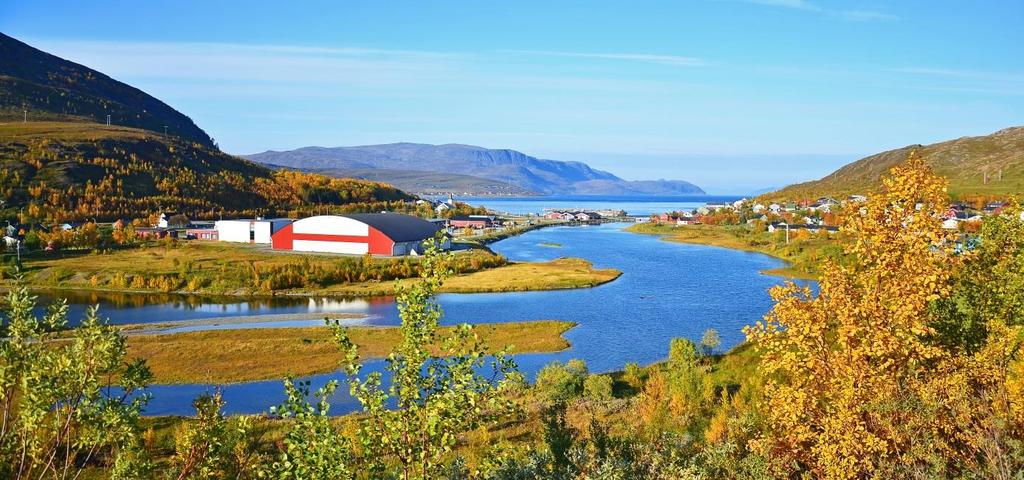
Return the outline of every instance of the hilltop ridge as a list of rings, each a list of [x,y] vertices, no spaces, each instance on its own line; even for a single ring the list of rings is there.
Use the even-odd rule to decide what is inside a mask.
[[[955,196],[973,195],[990,196],[1002,196],[1024,193],[1024,127],[1018,126],[1003,129],[988,135],[962,137],[952,140],[926,145],[915,144],[875,154],[848,164],[819,180],[790,185],[780,190],[765,194],[761,198],[772,200],[795,200],[831,196],[837,197],[872,192],[879,184],[880,177],[895,165],[905,160],[912,150],[916,150],[933,169],[949,181],[949,192]]]
[[[0,120],[23,121],[26,110],[30,121],[71,121],[105,123],[108,114],[112,124],[148,130],[167,134],[198,143],[208,148],[215,148],[215,141],[188,117],[165,103],[141,90],[114,79],[100,72],[42,51],[0,32]]]

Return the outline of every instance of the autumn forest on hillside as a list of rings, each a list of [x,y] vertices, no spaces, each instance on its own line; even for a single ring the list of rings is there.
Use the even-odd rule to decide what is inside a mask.
[[[292,216],[333,205],[335,212],[374,211],[393,209],[415,211],[415,206],[406,206],[414,198],[386,184],[290,171],[273,171],[204,146],[139,130],[78,123],[3,124],[0,135],[4,140],[0,162],[0,210],[15,211],[19,221],[29,225],[68,222],[132,220],[163,212],[183,212],[195,219],[265,215]]]

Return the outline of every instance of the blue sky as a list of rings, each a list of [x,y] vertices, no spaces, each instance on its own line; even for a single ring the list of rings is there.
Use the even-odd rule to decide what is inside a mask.
[[[849,161],[884,149],[987,133],[1024,122],[1024,2],[759,0],[645,1],[417,1],[231,2],[223,1],[67,2],[3,0],[0,4],[0,31],[144,89],[192,117],[231,154],[313,145],[330,146],[394,142],[461,143],[518,150],[547,159],[580,160],[630,179],[688,179],[715,193],[740,193],[819,177]]]

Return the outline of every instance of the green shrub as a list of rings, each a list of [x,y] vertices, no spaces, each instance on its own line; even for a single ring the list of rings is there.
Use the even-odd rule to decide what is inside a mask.
[[[691,340],[684,338],[673,338],[670,343],[669,360],[669,365],[674,368],[687,367],[695,363],[699,355],[697,348]]]
[[[551,363],[542,368],[537,374],[536,387],[543,397],[553,402],[563,402],[577,397],[583,393],[584,382],[588,374],[586,364],[581,360],[573,359],[564,364],[557,361]]]
[[[584,397],[591,400],[603,401],[612,399],[613,381],[608,375],[589,375],[584,382]]]
[[[623,380],[638,392],[642,387],[648,376],[646,369],[645,369],[635,362],[630,362],[625,365]]]

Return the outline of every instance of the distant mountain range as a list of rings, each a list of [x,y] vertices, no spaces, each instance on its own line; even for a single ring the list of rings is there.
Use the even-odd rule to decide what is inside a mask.
[[[912,145],[872,155],[849,164],[819,180],[792,185],[765,195],[761,198],[770,199],[794,200],[815,198],[827,195],[834,196],[868,193],[878,188],[880,177],[892,167],[906,159],[911,150],[917,149],[927,163],[939,174],[947,178],[949,182],[949,191],[953,196],[972,195],[992,195],[1001,196],[1024,193],[1024,127],[1010,127],[988,135],[962,138],[928,145]]]
[[[86,121],[105,124],[109,114],[111,124],[148,130],[181,138],[198,143],[205,147],[214,147],[214,140],[188,117],[159,100],[136,88],[113,79],[103,73],[44,52],[6,35],[0,33],[0,120],[23,120],[26,112],[30,121]]]
[[[628,181],[604,171],[593,169],[584,163],[539,159],[514,150],[494,149],[458,144],[434,145],[410,143],[391,144],[348,147],[306,147],[288,151],[271,151],[245,156],[252,161],[284,167],[347,176],[372,175],[374,180],[395,184],[399,188],[422,192],[416,185],[425,185],[435,192],[446,191],[475,194],[503,194],[529,192],[541,194],[648,195],[705,194],[700,187],[682,180]]]

